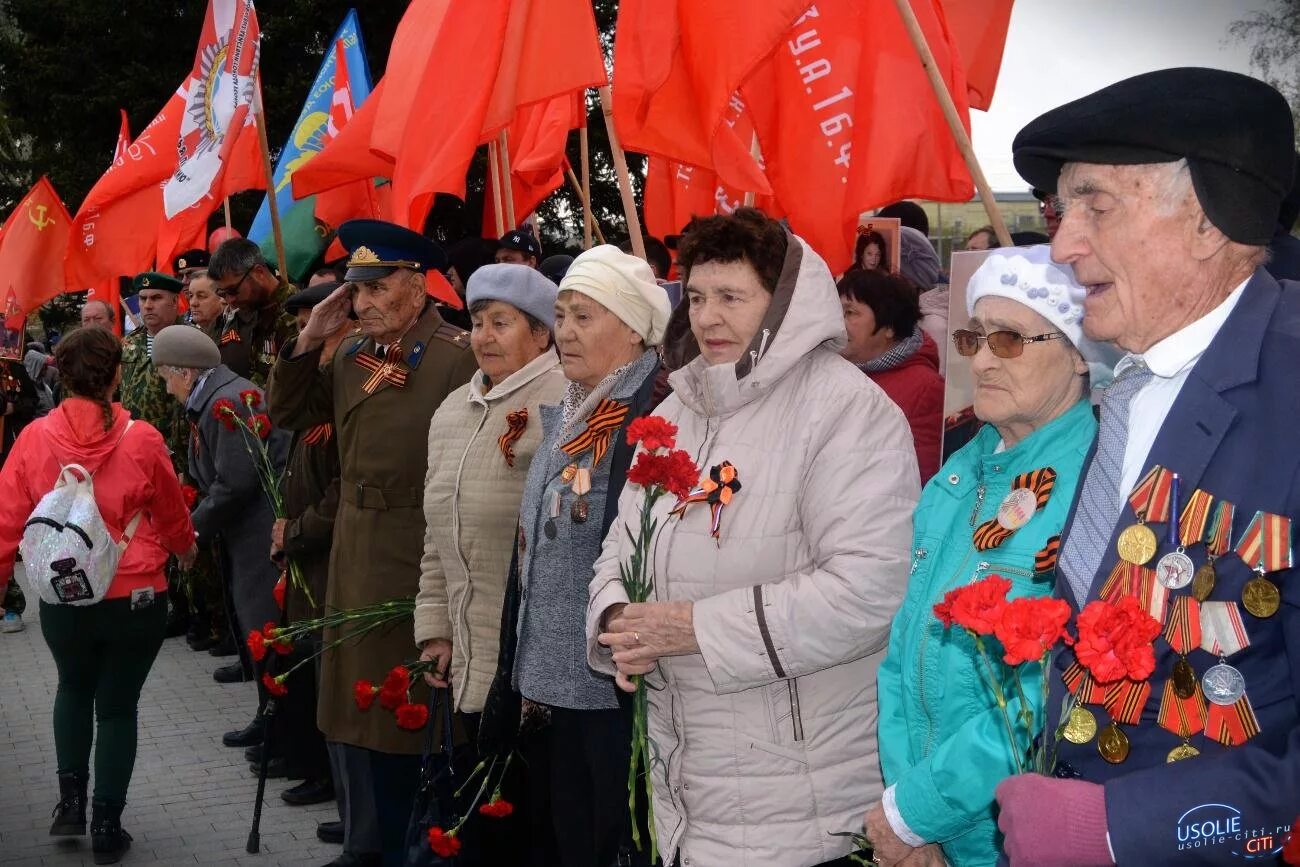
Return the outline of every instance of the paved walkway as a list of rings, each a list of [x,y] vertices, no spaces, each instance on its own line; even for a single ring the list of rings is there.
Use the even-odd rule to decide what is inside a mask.
[[[219,741],[223,732],[246,725],[256,706],[253,684],[220,685],[210,675],[218,664],[230,661],[191,651],[182,638],[166,640],[143,691],[139,713],[139,752],[122,823],[135,840],[122,864],[235,864],[275,867],[282,865],[323,865],[339,855],[340,848],[320,843],[315,836],[316,822],[338,819],[335,803],[289,808],[278,795],[293,782],[268,780],[263,814],[260,855],[247,855],[245,848],[257,786],[240,749],[224,748]],[[51,719],[56,675],[34,611],[30,606],[24,632],[0,635],[0,865],[92,865],[89,838],[49,838],[50,812],[58,799],[55,755]]]

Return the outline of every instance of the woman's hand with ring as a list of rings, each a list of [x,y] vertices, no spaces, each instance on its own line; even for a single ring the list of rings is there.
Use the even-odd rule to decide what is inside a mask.
[[[633,603],[620,607],[612,606],[605,619],[605,631],[598,636],[598,641],[613,651],[612,657],[617,669],[616,682],[621,689],[630,692],[636,691],[630,676],[647,674],[653,671],[659,658],[699,653],[699,646],[693,629],[693,603],[686,601]]]

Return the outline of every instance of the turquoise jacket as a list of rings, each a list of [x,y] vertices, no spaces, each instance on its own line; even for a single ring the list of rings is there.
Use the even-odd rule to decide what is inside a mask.
[[[924,841],[941,843],[948,861],[955,865],[995,865],[1000,843],[995,818],[994,787],[1015,770],[1001,714],[979,670],[973,642],[963,629],[944,630],[931,609],[950,589],[996,573],[1012,581],[1011,597],[1051,595],[1054,580],[1034,580],[1035,557],[1065,525],[1097,427],[1090,404],[1082,401],[1005,452],[996,452],[1001,437],[992,425],[984,425],[972,442],[953,455],[925,487],[915,514],[912,569],[906,598],[895,618],[886,657],[879,671],[879,750],[886,785],[892,786],[897,811],[910,830]],[[1050,499],[1028,522],[997,548],[977,552],[971,540],[976,527],[994,517],[1015,476],[1048,466],[1058,473]],[[1034,707],[1041,701],[1042,686],[1036,665],[1022,670],[1026,693]]]

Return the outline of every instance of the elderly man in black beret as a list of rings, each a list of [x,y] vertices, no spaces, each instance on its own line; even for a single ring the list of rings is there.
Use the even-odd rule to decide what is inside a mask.
[[[1233,863],[1233,858],[1272,858],[1300,805],[1300,581],[1291,552],[1291,522],[1300,516],[1300,451],[1294,444],[1300,421],[1300,285],[1276,281],[1263,267],[1282,201],[1292,183],[1294,134],[1291,112],[1279,92],[1252,78],[1218,70],[1188,68],[1157,71],[1126,80],[1043,115],[1020,132],[1013,145],[1016,167],[1033,186],[1055,194],[1065,207],[1052,252],[1087,287],[1084,332],[1126,351],[1102,400],[1100,433],[1060,548],[1056,591],[1083,615],[1075,625],[1085,633],[1108,622],[1106,603],[1141,609],[1154,640],[1154,668],[1138,640],[1124,653],[1126,625],[1085,637],[1053,660],[1048,700],[1049,732],[1055,732],[1064,699],[1074,693],[1054,777],[1028,775],[1003,781],[998,790],[1000,825],[1012,865]],[[1103,662],[1126,662],[1122,674]]]

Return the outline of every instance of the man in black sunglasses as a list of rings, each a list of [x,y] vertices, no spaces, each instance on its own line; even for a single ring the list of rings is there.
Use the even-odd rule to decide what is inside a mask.
[[[265,260],[259,247],[248,239],[234,238],[223,242],[213,254],[207,272],[214,282],[214,292],[228,304],[227,313],[210,326],[209,333],[218,344],[224,364],[237,374],[264,388],[280,348],[297,334],[296,318],[284,312],[283,305],[293,291],[293,287],[283,282]]]

